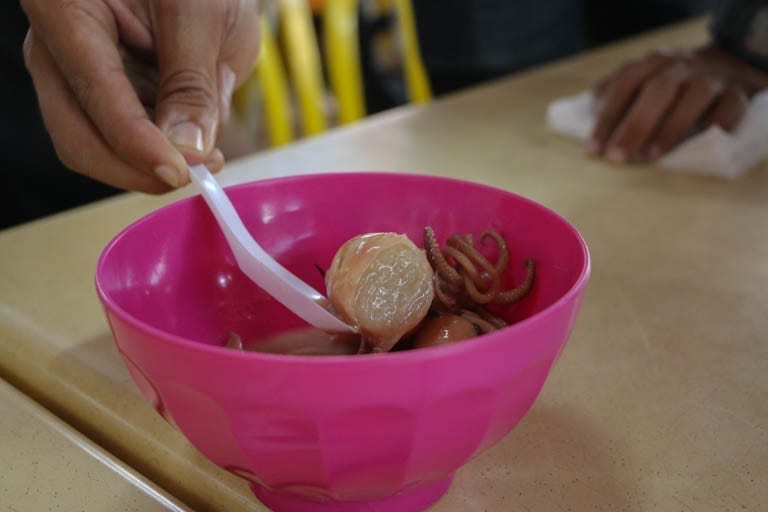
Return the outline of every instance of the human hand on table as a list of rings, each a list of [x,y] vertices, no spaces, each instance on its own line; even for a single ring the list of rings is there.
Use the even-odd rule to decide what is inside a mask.
[[[256,59],[259,41],[257,0],[22,0],[21,4],[31,24],[24,45],[25,60],[36,90],[43,119],[61,162],[73,170],[119,188],[158,194],[188,183],[187,163],[206,163],[214,170],[220,170],[224,162],[222,153],[215,148],[218,125],[228,114],[232,92],[236,85],[246,79]]]
[[[656,52],[644,58],[627,64],[600,82],[595,89],[600,108],[596,125],[588,144],[588,152],[621,163],[654,160],[664,155],[684,139],[692,130],[703,129],[716,124],[729,131],[735,127],[747,108],[749,98],[762,89],[768,87],[768,73],[763,72],[713,46],[706,46],[698,49],[670,52]]]

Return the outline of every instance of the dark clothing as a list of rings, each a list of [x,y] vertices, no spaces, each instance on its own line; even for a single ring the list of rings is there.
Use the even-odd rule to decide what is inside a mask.
[[[0,81],[0,179],[0,229],[67,209],[117,193],[115,189],[67,170],[58,160],[41,118],[34,89],[23,60],[22,47],[27,28],[27,22],[17,1],[0,2],[0,67],[2,74]]]
[[[422,56],[435,94],[450,92],[465,86],[501,76],[570,55],[585,49],[704,12],[714,5],[714,0],[443,0],[412,0],[413,4]]]
[[[531,1],[527,0],[413,0],[413,4],[421,52],[434,93],[438,95],[580,51],[585,47],[585,40],[580,22],[583,14],[581,2],[572,0]]]
[[[438,95],[569,55],[591,47],[703,12],[712,6],[717,0],[412,0],[422,52],[434,92]],[[28,25],[17,1],[2,1],[0,5],[0,99],[0,229],[115,194],[119,191],[65,169],[59,162],[41,120],[34,90],[23,62],[21,47]],[[768,9],[761,11],[756,7],[766,7],[767,0],[723,0],[713,27],[713,34],[729,50],[755,64],[768,62],[760,59],[761,51],[768,60]],[[366,96],[380,104],[386,95],[381,83],[374,87],[367,81]]]
[[[598,46],[622,38],[675,22],[710,11],[721,1],[719,0],[584,0],[585,8],[585,32],[590,47]]]
[[[768,0],[742,0],[721,2],[715,11],[711,27],[713,37],[722,48],[761,69],[768,71]]]
[[[580,1],[564,0],[533,1],[528,0],[413,0],[414,13],[418,21],[418,31],[422,54],[428,69],[436,71],[448,71],[463,70],[485,73],[501,73],[513,68],[522,68],[581,50],[585,45],[581,26],[582,6]]]

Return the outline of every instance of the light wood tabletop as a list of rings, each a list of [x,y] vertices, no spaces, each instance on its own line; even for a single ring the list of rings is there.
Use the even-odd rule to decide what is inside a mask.
[[[3,510],[10,512],[41,511],[45,510],[64,511],[119,510],[125,512],[184,512],[190,510],[180,502],[86,438],[6,382],[0,379],[0,452],[0,502]]]
[[[656,511],[759,511],[768,509],[768,326],[768,236],[768,170],[764,166],[738,180],[726,181],[644,167],[620,167],[587,157],[579,144],[551,133],[544,124],[546,105],[555,98],[579,92],[623,62],[658,47],[697,44],[707,39],[704,20],[696,20],[416,107],[400,108],[299,143],[231,163],[220,176],[225,184],[294,173],[364,169],[415,172],[470,179],[517,192],[558,211],[581,231],[592,250],[593,274],[572,339],[530,413],[506,439],[462,468],[447,495],[431,509],[436,512],[557,510]],[[241,481],[210,464],[141,400],[117,355],[92,285],[96,259],[104,246],[125,225],[166,203],[192,193],[186,190],[160,198],[130,194],[0,233],[0,374],[110,451],[197,510],[264,510]]]

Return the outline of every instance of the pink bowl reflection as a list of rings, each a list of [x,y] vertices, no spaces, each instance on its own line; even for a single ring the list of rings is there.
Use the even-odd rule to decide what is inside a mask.
[[[442,239],[451,234],[497,229],[510,243],[515,282],[523,278],[525,257],[536,259],[538,272],[534,290],[524,301],[507,309],[505,316],[516,324],[495,333],[446,347],[367,356],[292,356],[245,353],[220,348],[230,330],[252,340],[305,325],[241,274],[210,212],[198,196],[159,210],[129,226],[108,245],[99,261],[96,282],[116,342],[136,383],[148,400],[210,460],[249,480],[256,495],[274,510],[334,512],[360,510],[398,511],[421,510],[443,495],[455,470],[509,433],[533,404],[572,330],[589,274],[589,255],[579,232],[554,212],[512,193],[468,182],[425,176],[381,173],[346,173],[301,176],[249,183],[227,190],[254,237],[281,263],[321,291],[325,288],[315,265],[327,266],[339,245],[356,234],[377,231],[400,231],[420,242],[424,226],[431,225]]]

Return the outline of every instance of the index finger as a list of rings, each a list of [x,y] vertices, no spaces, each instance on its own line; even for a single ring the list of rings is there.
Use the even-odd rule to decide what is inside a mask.
[[[590,152],[597,154],[603,151],[607,142],[631,105],[645,80],[670,60],[667,56],[656,53],[635,64],[629,66],[618,74],[611,82],[603,87],[605,98],[603,105],[599,113],[596,125],[588,143]]]
[[[82,109],[89,117],[108,145],[121,160],[143,172],[152,173],[162,167],[178,170],[179,178],[173,185],[177,186],[185,182],[186,164],[184,159],[149,118],[125,72],[118,48],[119,33],[113,15],[106,5],[94,2],[66,2],[59,0],[40,2],[25,0],[22,5],[37,33],[44,40]]]

